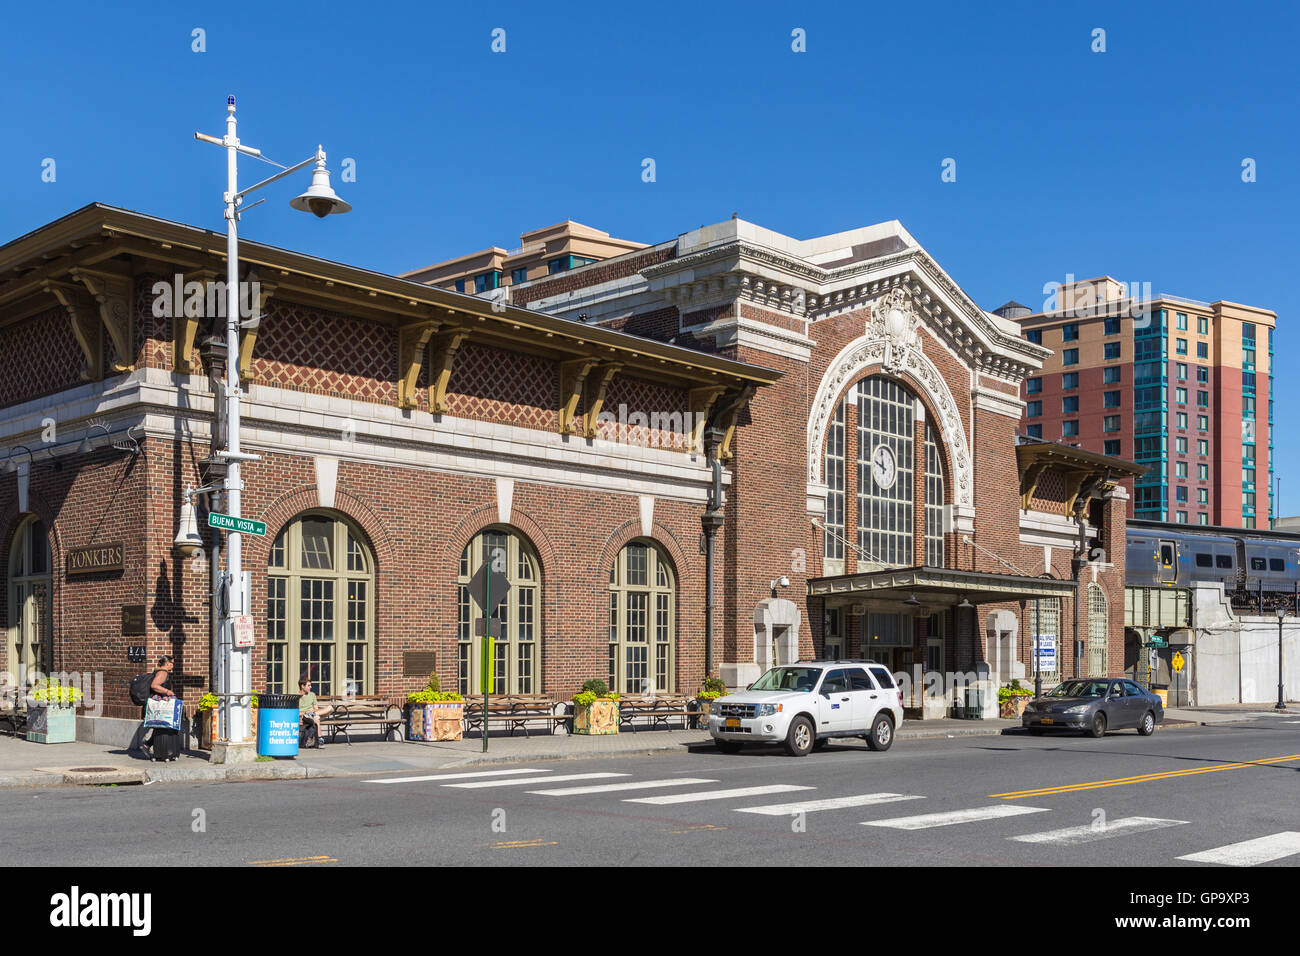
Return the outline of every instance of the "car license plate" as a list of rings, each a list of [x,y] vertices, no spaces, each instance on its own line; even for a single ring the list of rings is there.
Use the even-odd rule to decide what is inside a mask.
[[[732,717],[725,720],[725,726],[729,728],[736,727],[736,728],[740,727],[740,722],[739,718]]]
[[[1041,723],[1046,724],[1054,724],[1054,719],[1050,717],[1045,717],[1041,719]]]

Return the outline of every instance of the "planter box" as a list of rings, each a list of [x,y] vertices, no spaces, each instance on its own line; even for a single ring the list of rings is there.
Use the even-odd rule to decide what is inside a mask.
[[[593,735],[617,734],[619,730],[619,706],[616,700],[599,699],[589,706],[574,704],[574,734]]]
[[[711,706],[714,702],[714,699],[703,699],[697,698],[695,701],[697,708],[697,719],[695,725],[696,729],[707,729],[709,717],[711,712]]]
[[[423,741],[448,741],[461,740],[463,732],[463,701],[423,704],[409,704],[407,739]]]
[[[194,722],[199,749],[206,750],[211,750],[218,731],[219,721],[219,712],[215,709],[198,711],[195,715]]]
[[[1028,703],[1032,698],[1028,696],[1018,696],[999,703],[999,717],[1006,719],[1018,719],[1023,716],[1024,711]]]
[[[51,744],[72,742],[76,741],[76,708],[60,706],[46,707],[37,706],[29,709],[26,728],[26,737],[28,741]]]

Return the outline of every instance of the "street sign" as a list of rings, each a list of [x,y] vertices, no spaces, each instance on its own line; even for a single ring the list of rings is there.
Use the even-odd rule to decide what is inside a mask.
[[[490,621],[490,637],[501,637],[502,620],[492,617],[492,611],[504,601],[511,587],[504,572],[493,568],[493,563],[484,563],[472,578],[468,586],[469,595],[482,612],[484,621]],[[493,604],[491,608],[487,607],[488,600]],[[485,625],[484,630],[489,630]]]
[[[267,527],[264,522],[241,518],[237,519],[229,515],[215,512],[210,512],[208,516],[208,527],[224,531],[259,536],[265,536]]]
[[[1041,634],[1036,637],[1037,645],[1037,671],[1042,672],[1052,672],[1056,670],[1057,660],[1056,634]]]
[[[1171,661],[1171,666],[1176,673],[1180,673],[1184,666],[1185,660],[1181,653],[1176,651],[1173,655]]]
[[[233,646],[241,648],[250,648],[254,646],[254,621],[252,615],[237,615],[231,617],[233,637]]]

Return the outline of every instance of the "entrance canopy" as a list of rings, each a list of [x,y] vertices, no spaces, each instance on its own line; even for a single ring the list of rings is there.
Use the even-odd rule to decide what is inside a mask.
[[[809,597],[823,597],[831,604],[855,601],[880,601],[910,607],[918,605],[945,606],[965,600],[977,604],[1074,596],[1076,583],[1070,580],[919,566],[811,579],[807,584]]]

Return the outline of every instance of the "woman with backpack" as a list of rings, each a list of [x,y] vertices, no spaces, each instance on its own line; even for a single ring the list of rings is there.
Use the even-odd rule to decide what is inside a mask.
[[[150,761],[175,761],[179,755],[179,732],[175,730],[157,728],[152,731],[148,740],[141,743],[150,751]],[[171,685],[171,673],[174,668],[174,657],[165,654],[159,660],[150,685],[150,693],[153,697],[172,699],[176,697]],[[147,700],[142,711],[142,720],[147,706]]]

